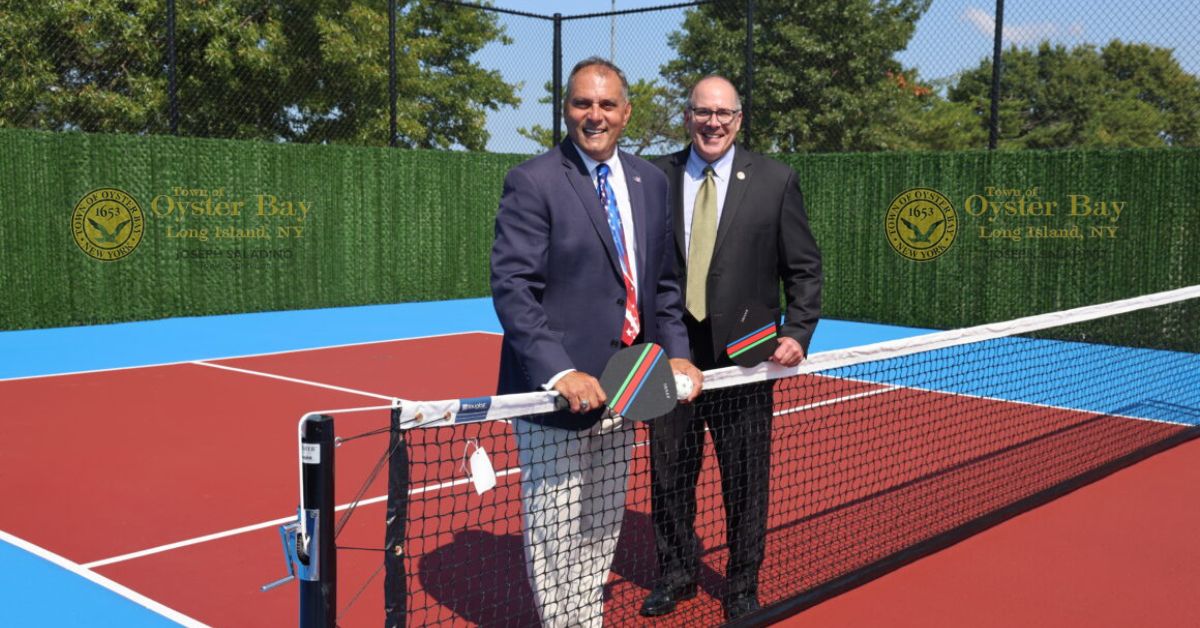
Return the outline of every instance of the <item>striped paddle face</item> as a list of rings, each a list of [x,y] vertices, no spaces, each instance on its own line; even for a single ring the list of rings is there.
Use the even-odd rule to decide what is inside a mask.
[[[600,379],[600,383],[608,397],[608,405],[612,412],[631,420],[644,421],[666,414],[674,408],[676,401],[673,375],[665,351],[657,344],[648,343],[631,346],[615,354],[609,361]]]
[[[746,367],[752,367],[764,361],[773,354],[777,346],[777,322],[765,307],[753,305],[741,309],[731,330],[726,352],[735,365]]]

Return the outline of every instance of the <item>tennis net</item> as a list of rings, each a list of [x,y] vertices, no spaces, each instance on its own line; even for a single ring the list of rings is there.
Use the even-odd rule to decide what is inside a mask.
[[[769,503],[757,595],[765,609],[749,619],[766,620],[793,613],[1200,434],[1200,285],[1111,303],[813,355],[798,367],[763,366],[709,370],[694,412],[722,416],[756,405],[769,405]],[[398,401],[390,409],[389,443],[383,460],[368,475],[388,475],[387,522],[363,526],[357,533],[384,553],[349,553],[355,544],[342,518],[334,524],[331,470],[317,471],[314,459],[332,466],[334,412],[309,414],[301,423],[304,495],[300,513],[314,512],[299,537],[325,535],[320,574],[301,586],[301,620],[305,625],[456,625],[529,626],[563,619],[535,600],[531,578],[547,577],[545,563],[525,564],[531,543],[523,536],[522,466],[512,419],[554,410],[553,394],[533,394],[423,402]],[[616,462],[602,483],[614,494],[598,512],[612,520],[620,509],[619,490],[625,489],[623,517],[611,564],[584,562],[572,567],[572,577],[586,578],[584,564],[607,573],[602,621],[606,626],[640,623],[639,608],[659,574],[651,502],[649,424],[627,425],[629,463]],[[659,621],[674,625],[720,625],[730,552],[722,494],[723,483],[735,491],[744,478],[719,476],[711,437],[706,437],[696,491],[700,594]],[[496,487],[479,493],[467,477],[467,460],[476,447],[486,451],[496,472]],[[336,573],[356,561],[353,578],[373,585],[344,582],[338,606]],[[362,503],[368,489],[362,487],[344,511]],[[579,546],[593,541],[567,537],[560,546]]]

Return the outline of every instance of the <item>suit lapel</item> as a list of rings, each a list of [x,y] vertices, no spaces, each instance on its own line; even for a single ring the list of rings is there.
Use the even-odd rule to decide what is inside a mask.
[[[685,149],[672,155],[669,162],[670,170],[667,174],[669,181],[671,193],[673,227],[677,252],[679,259],[687,260],[687,251],[685,231],[683,190],[685,170],[690,148]]]
[[[727,235],[736,225],[736,216],[743,206],[742,202],[749,187],[753,182],[753,157],[747,150],[736,147],[725,199],[721,211],[713,252],[714,259],[719,252],[722,244]]]
[[[560,146],[563,157],[564,174],[577,194],[586,213],[593,225],[607,253],[612,267],[618,278],[621,276],[620,263],[608,224],[606,209],[601,207],[598,194],[589,174],[570,140],[566,140]]]

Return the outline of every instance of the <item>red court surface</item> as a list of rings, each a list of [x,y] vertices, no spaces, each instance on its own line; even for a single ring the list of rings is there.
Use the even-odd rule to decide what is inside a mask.
[[[779,624],[788,628],[941,627],[1009,628],[1013,627],[1106,628],[1200,626],[1200,604],[1196,586],[1200,579],[1200,499],[1200,439],[1159,454],[806,611]]]
[[[258,588],[285,573],[277,525],[294,517],[297,500],[297,421],[307,411],[332,410],[341,436],[387,427],[387,411],[345,412],[348,408],[387,405],[387,398],[432,399],[487,395],[493,388],[500,339],[491,334],[468,334],[242,358],[0,382],[8,416],[3,426],[0,498],[17,506],[0,512],[0,529],[72,560],[200,622],[216,626],[288,626],[297,624],[297,588],[294,582],[263,594]],[[932,419],[896,415],[936,394],[809,377],[802,394],[779,390],[782,413],[776,420],[772,482],[780,501],[773,505],[760,597],[770,604],[813,584],[796,577],[827,579],[894,550],[948,517],[970,517],[1003,502],[1010,491],[1037,489],[1076,472],[1094,451],[1115,455],[1172,429],[1050,409],[1023,412],[1020,419],[1037,427],[1011,425],[1013,444],[1000,455],[982,455],[970,445],[950,450],[939,437],[898,447],[912,437],[899,428]],[[1200,579],[1196,482],[1200,477],[1200,443],[1194,442],[1159,455],[787,620],[795,626],[1200,625],[1188,588]],[[499,471],[516,465],[505,423],[410,431],[413,477],[409,537],[411,622],[524,626],[537,623],[523,569],[516,473],[502,473],[498,488],[478,497],[456,465],[467,437],[478,438]],[[709,542],[700,579],[702,594],[667,619],[647,623],[635,614],[654,577],[645,447],[636,450],[626,517],[606,606],[607,623],[719,624],[724,562],[723,525],[711,455],[701,479],[699,532]],[[362,486],[386,447],[386,436],[349,441],[337,449],[337,503],[365,499],[338,537],[338,546],[367,549],[338,551],[340,626],[374,626],[383,621],[379,549],[383,535],[385,477]],[[954,398],[955,412],[934,434],[972,434],[995,412],[995,401]],[[861,393],[893,405],[885,422],[877,406],[852,404],[834,421],[821,408],[825,400]],[[1063,458],[1062,468],[1023,474],[1021,459],[1048,450]],[[866,445],[846,448],[837,423],[858,425]],[[874,451],[904,451],[884,468],[871,462]],[[877,523],[896,511],[905,513],[906,528]],[[1008,438],[1005,424],[986,427],[990,439]],[[945,485],[968,487],[946,498]],[[928,474],[933,463],[952,472]]]
[[[373,395],[409,398],[440,398],[491,392],[499,340],[492,334],[465,334],[447,337],[367,344],[322,351],[298,352],[212,362],[261,374],[190,363],[59,376],[0,381],[0,395],[5,401],[0,499],[17,506],[0,512],[0,529],[80,564],[191,617],[213,626],[284,626],[298,623],[295,584],[262,594],[258,587],[284,575],[284,561],[277,529],[279,519],[294,518],[297,504],[297,422],[308,411],[387,404],[382,398],[323,386],[341,386]],[[351,496],[378,454],[348,455],[337,495]],[[230,535],[128,559],[124,555],[220,534]],[[386,426],[386,412],[375,414],[373,427]],[[370,414],[348,415],[370,424]]]

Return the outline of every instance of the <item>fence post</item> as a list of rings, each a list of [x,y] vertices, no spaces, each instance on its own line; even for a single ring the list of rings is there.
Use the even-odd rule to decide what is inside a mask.
[[[747,149],[751,149],[753,145],[751,131],[752,95],[753,91],[754,67],[753,40],[754,0],[747,0],[746,5],[745,71],[745,83],[742,101],[743,113],[743,122],[742,141]]]
[[[999,129],[999,113],[1000,81],[1002,70],[1002,39],[1004,0],[996,0],[996,8],[992,75],[990,99],[989,138],[988,150],[993,150],[997,148]]]
[[[553,144],[558,145],[561,141],[562,89],[562,13],[555,13],[553,17],[552,84],[552,104],[553,108],[552,119],[552,130]]]
[[[168,113],[170,133],[174,135],[178,135],[179,114],[177,96],[176,67],[177,66],[175,33],[176,29],[176,5],[175,0],[167,0],[167,22],[166,26],[167,48],[168,96]]]
[[[398,115],[397,108],[398,95],[397,90],[396,36],[396,5],[395,0],[388,0],[389,40],[389,116],[390,120],[389,135],[389,147],[396,147],[398,143],[397,119]]]

